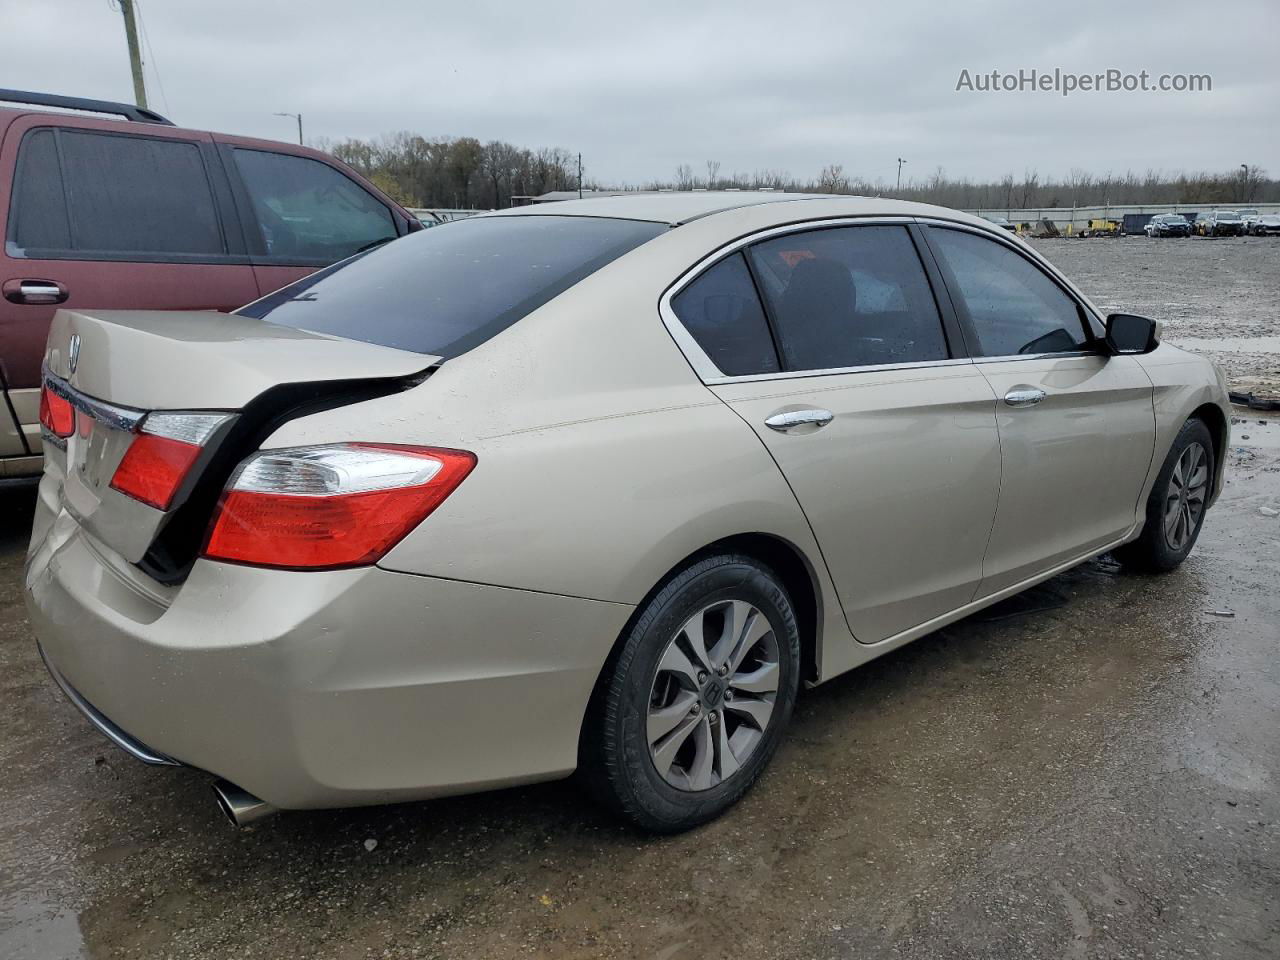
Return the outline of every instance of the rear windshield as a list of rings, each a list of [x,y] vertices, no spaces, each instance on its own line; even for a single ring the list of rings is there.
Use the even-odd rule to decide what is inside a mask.
[[[472,218],[432,227],[326,268],[245,307],[236,313],[288,326],[450,359],[479,345],[605,265],[669,228],[665,224],[617,219],[534,215]]]

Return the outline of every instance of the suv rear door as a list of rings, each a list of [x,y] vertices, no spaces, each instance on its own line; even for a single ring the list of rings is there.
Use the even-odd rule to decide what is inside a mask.
[[[0,206],[4,243],[0,256],[0,364],[8,399],[21,425],[27,453],[40,453],[38,413],[41,360],[51,317],[57,308],[211,309],[229,311],[259,296],[227,179],[209,135],[160,125],[98,120],[69,115],[26,114],[11,122],[0,145]]]
[[[230,176],[238,214],[245,227],[245,239],[261,295],[266,295],[321,268],[418,228],[417,221],[362,180],[357,173],[318,152],[299,148],[295,153],[271,142],[213,135],[224,164]]]

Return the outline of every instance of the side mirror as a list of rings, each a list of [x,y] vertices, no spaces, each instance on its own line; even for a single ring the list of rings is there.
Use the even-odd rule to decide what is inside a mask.
[[[1161,325],[1156,321],[1132,314],[1116,313],[1106,317],[1106,345],[1113,354],[1143,354],[1152,352],[1160,343]]]

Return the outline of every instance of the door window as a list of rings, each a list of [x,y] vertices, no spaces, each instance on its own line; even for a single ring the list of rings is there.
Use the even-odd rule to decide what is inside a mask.
[[[780,368],[766,319],[743,255],[735,253],[708,269],[673,298],[670,305],[682,324],[720,371],[729,376],[741,376],[777,372]]]
[[[263,249],[269,258],[287,262],[332,263],[397,236],[394,220],[386,206],[341,172],[319,161],[292,155],[238,148],[234,150],[235,162],[247,189],[261,235]]]
[[[810,370],[942,360],[949,354],[937,305],[908,230],[901,226],[875,225],[832,228],[789,234],[761,242],[750,248],[756,274],[769,305],[785,367],[789,370]]]
[[[960,308],[966,311],[972,328],[978,339],[978,354],[989,357],[1078,351],[1088,347],[1080,307],[1060,286],[1027,259],[1005,245],[969,232],[943,228],[931,228],[930,239],[944,260],[961,295]]]
[[[35,258],[185,261],[226,255],[226,247],[213,195],[198,144],[184,141],[77,130],[40,128],[29,132],[24,140],[16,173],[8,239],[11,255]]]

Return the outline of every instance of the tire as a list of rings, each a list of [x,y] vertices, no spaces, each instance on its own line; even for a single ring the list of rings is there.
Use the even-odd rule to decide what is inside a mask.
[[[611,811],[647,831],[670,833],[686,830],[718,817],[746,793],[771,759],[792,713],[799,684],[800,641],[792,603],[777,574],[752,557],[726,553],[701,559],[671,577],[643,606],[602,673],[585,720],[579,771],[589,790]],[[702,663],[693,645],[698,634],[704,636]]]
[[[1184,424],[1175,439],[1154,484],[1148,499],[1143,530],[1137,539],[1113,551],[1113,556],[1124,565],[1138,571],[1154,573],[1171,571],[1181,564],[1191,552],[1202,528],[1215,475],[1215,459],[1212,435],[1203,420],[1191,419]],[[1184,473],[1190,469],[1190,483]]]

